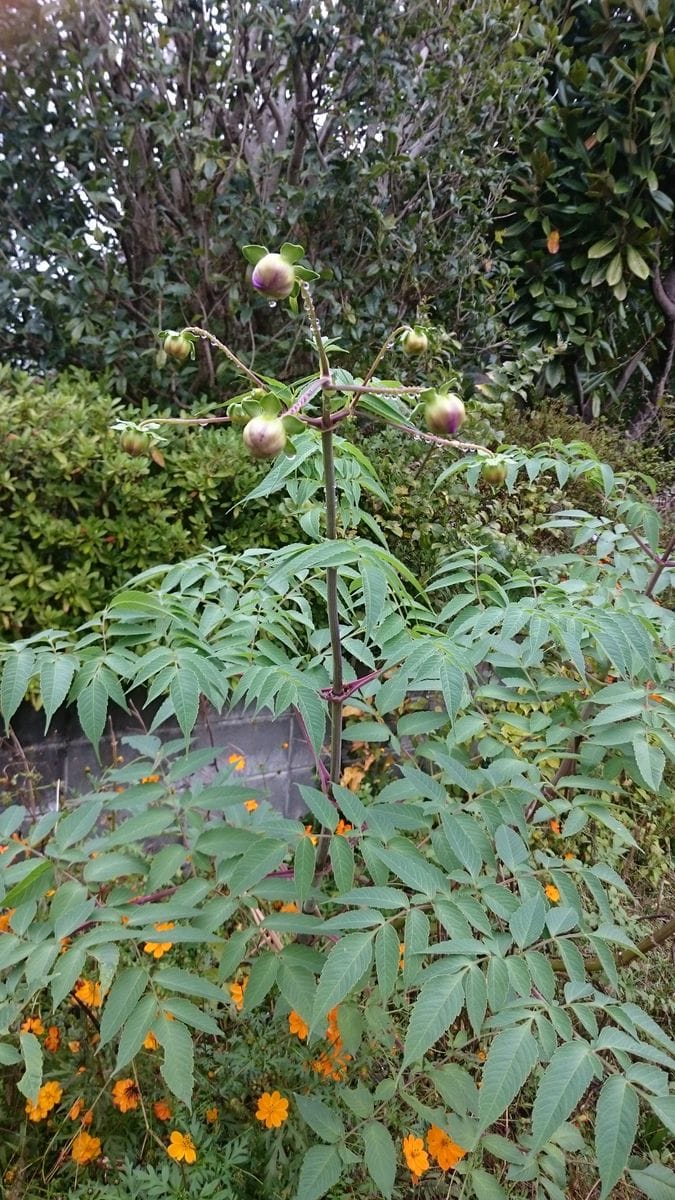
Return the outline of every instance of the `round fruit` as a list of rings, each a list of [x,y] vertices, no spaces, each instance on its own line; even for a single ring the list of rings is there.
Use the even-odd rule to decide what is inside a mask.
[[[507,473],[505,465],[497,461],[486,463],[482,471],[483,479],[492,486],[497,486],[501,485],[505,482]]]
[[[428,339],[425,333],[421,331],[413,329],[409,329],[405,331],[400,340],[401,348],[405,354],[413,356],[425,353],[428,348]]]
[[[188,337],[181,333],[169,333],[164,341],[164,350],[168,357],[173,359],[181,363],[186,361],[190,356],[192,352],[192,342]]]
[[[246,446],[253,457],[259,459],[266,459],[275,457],[284,449],[287,440],[282,419],[262,416],[257,416],[248,421],[243,432],[243,439]]]
[[[452,393],[438,394],[426,405],[424,414],[428,429],[433,433],[441,436],[454,435],[463,423],[466,415],[464,405],[460,397]]]
[[[254,288],[262,294],[273,299],[284,299],[290,295],[295,284],[295,273],[292,265],[285,260],[279,253],[268,253],[261,258],[254,267],[251,277],[251,282]]]
[[[150,439],[147,434],[129,429],[123,432],[120,439],[120,445],[122,450],[129,455],[136,457],[146,454],[150,445]]]

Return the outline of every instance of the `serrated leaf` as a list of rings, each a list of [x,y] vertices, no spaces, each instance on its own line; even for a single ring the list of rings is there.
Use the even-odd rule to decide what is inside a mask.
[[[363,1129],[364,1151],[365,1149],[364,1161],[371,1178],[386,1200],[392,1195],[394,1185],[396,1169],[396,1149],[389,1130],[379,1122],[371,1122]]]
[[[546,920],[546,906],[541,894],[537,894],[525,902],[510,916],[509,927],[516,943],[521,949],[531,945],[541,936]]]
[[[279,955],[275,952],[268,952],[263,954],[256,956],[250,970],[247,986],[244,995],[244,1002],[243,1011],[247,1013],[252,1011],[266,997],[273,986],[276,979],[279,963]]]
[[[373,951],[373,931],[347,934],[333,948],[329,953],[320,976],[314,1003],[312,1022],[312,1033],[320,1027],[327,1013],[344,999],[368,969],[372,961]]]
[[[325,1195],[328,1190],[336,1184],[340,1177],[342,1169],[342,1162],[335,1146],[317,1146],[309,1149],[304,1156],[300,1172],[298,1187],[294,1200],[318,1200]]]
[[[423,985],[412,1011],[405,1041],[403,1068],[413,1062],[421,1061],[426,1051],[438,1041],[456,1019],[464,1003],[464,976],[462,972],[451,976],[446,974],[434,977]]]
[[[198,997],[203,999],[222,1004],[226,1003],[228,998],[223,990],[203,977],[183,969],[175,967],[167,967],[156,971],[153,978],[156,985],[164,989]]]
[[[298,1108],[303,1119],[318,1136],[325,1142],[333,1143],[345,1138],[345,1131],[343,1123],[339,1115],[328,1105],[316,1097],[296,1093],[295,1098]]]
[[[151,994],[146,994],[141,999],[130,1014],[123,1027],[118,1049],[115,1071],[117,1073],[132,1060],[139,1051],[145,1038],[155,1022],[158,1012],[156,998]]]
[[[352,888],[355,866],[353,849],[348,839],[341,835],[334,835],[331,839],[330,844],[329,855],[335,883],[339,893],[347,892]]]
[[[652,1109],[656,1115],[663,1124],[671,1133],[675,1133],[675,1095],[668,1096],[649,1098],[649,1102]]]
[[[61,817],[56,827],[54,838],[57,848],[60,853],[84,838],[97,823],[103,804],[103,800],[87,799],[86,803],[81,803],[73,810]]]
[[[24,903],[42,898],[51,887],[53,880],[53,867],[51,863],[42,861],[21,880],[7,891],[2,902],[5,908],[15,908]]]
[[[196,722],[199,708],[200,685],[196,674],[191,668],[181,665],[171,681],[169,692],[177,720],[186,739],[190,736]]]
[[[498,1034],[491,1045],[483,1072],[479,1106],[479,1120],[481,1132],[499,1118],[521,1089],[538,1061],[537,1044],[527,1025],[521,1025]]]
[[[375,939],[375,958],[377,978],[382,1002],[386,1003],[394,990],[399,972],[400,948],[399,937],[392,925],[387,923],[378,930]]]
[[[643,1170],[630,1170],[630,1177],[637,1188],[651,1200],[675,1200],[675,1172],[659,1163],[652,1163]]]
[[[466,972],[464,985],[465,989],[467,1014],[473,1031],[476,1036],[480,1035],[487,1008],[487,988],[484,974],[478,966],[474,965]]]
[[[0,710],[5,720],[6,729],[24,697],[34,670],[35,658],[34,651],[28,647],[24,647],[18,650],[13,649],[7,654],[0,684]]]
[[[162,1019],[157,1023],[155,1030],[157,1038],[164,1050],[164,1059],[160,1069],[163,1078],[170,1091],[190,1109],[194,1084],[194,1051],[192,1038],[187,1028],[177,1020],[169,1021]]]
[[[24,1066],[24,1072],[17,1084],[18,1089],[29,1101],[36,1103],[38,1092],[42,1082],[43,1070],[43,1056],[42,1047],[35,1034],[27,1032],[20,1034],[20,1045]]]
[[[641,777],[648,788],[656,793],[659,789],[663,778],[666,760],[664,752],[658,747],[649,743],[643,734],[636,734],[632,741],[637,766]]]
[[[439,680],[447,712],[453,724],[464,703],[466,691],[466,677],[464,671],[453,663],[443,660],[440,665],[439,672]]]
[[[507,1194],[495,1177],[484,1170],[480,1168],[473,1168],[470,1174],[470,1182],[473,1189],[476,1200],[507,1200]]]
[[[623,1174],[634,1143],[639,1115],[639,1104],[637,1094],[621,1075],[616,1074],[606,1080],[599,1095],[596,1112],[595,1135],[595,1145],[598,1168],[602,1184],[601,1200],[605,1200]]]
[[[104,729],[107,715],[109,696],[108,688],[100,675],[96,674],[77,696],[77,705],[78,717],[84,733],[93,746],[97,748]]]
[[[269,873],[279,867],[287,852],[287,845],[276,839],[265,837],[261,837],[257,843],[253,845],[239,861],[228,880],[228,885],[232,895],[240,895],[252,888]]]
[[[58,707],[65,701],[77,666],[77,659],[57,652],[53,657],[42,659],[40,665],[40,690],[46,719],[45,728],[46,733],[53,716]]]
[[[585,1092],[594,1076],[595,1058],[586,1043],[574,1040],[560,1046],[549,1063],[540,1082],[535,1099],[532,1114],[532,1152],[539,1150],[567,1119]]]
[[[294,889],[296,901],[300,909],[309,895],[312,888],[316,863],[316,849],[310,837],[302,837],[296,848],[294,858]]]
[[[169,1013],[187,1026],[201,1031],[219,1039],[222,1037],[222,1032],[216,1021],[207,1013],[184,997],[166,997],[162,999],[163,1010]]]
[[[114,983],[106,1000],[101,1019],[100,1034],[100,1046],[104,1045],[112,1039],[134,1010],[148,983],[148,972],[141,967],[133,966],[121,971]]]

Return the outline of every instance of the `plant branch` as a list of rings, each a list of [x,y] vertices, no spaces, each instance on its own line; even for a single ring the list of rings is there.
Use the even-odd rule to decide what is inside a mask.
[[[248,377],[255,386],[264,390],[268,390],[264,382],[248,367],[224,344],[214,335],[208,331],[200,327],[195,326],[185,327],[182,332],[187,333],[191,333],[209,342],[214,346],[225,354],[241,373]]]
[[[327,377],[330,382],[331,375],[329,363],[322,337],[318,318],[308,283],[303,280],[300,284],[300,290],[304,306],[309,320],[319,357],[321,375]]]
[[[675,532],[667,544],[663,554],[660,559],[656,560],[657,564],[649,580],[645,589],[645,595],[650,598],[657,583],[662,573],[668,566],[671,553],[675,547]]]
[[[387,351],[393,348],[394,340],[398,334],[402,333],[409,327],[405,326],[397,326],[387,337],[363,379],[363,383],[367,384],[374,374],[376,370]]]
[[[634,949],[626,949],[617,954],[615,960],[617,967],[626,966],[636,959],[663,944],[675,935],[675,916],[659,929],[641,940]],[[584,960],[585,970],[593,974],[602,969],[602,964],[597,956]],[[559,973],[565,970],[563,960],[556,958],[551,958],[550,963],[553,970]]]

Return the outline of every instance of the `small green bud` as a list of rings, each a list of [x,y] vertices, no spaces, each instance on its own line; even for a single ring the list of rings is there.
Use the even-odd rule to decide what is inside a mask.
[[[128,429],[122,432],[120,440],[121,449],[126,453],[134,457],[138,457],[147,453],[150,446],[150,437],[146,434],[132,429]]]
[[[437,394],[427,403],[424,413],[426,424],[431,433],[441,436],[454,436],[464,421],[466,414],[464,405],[460,397],[453,393]]]
[[[166,355],[180,363],[184,362],[191,356],[193,345],[191,339],[182,333],[170,332],[165,338],[163,346]]]
[[[267,253],[254,266],[251,276],[252,286],[263,295],[272,299],[284,299],[289,296],[295,285],[295,272],[293,266],[277,253]]]
[[[485,462],[482,471],[482,476],[485,482],[495,487],[500,486],[505,482],[507,474],[507,469],[505,465],[497,460]]]
[[[250,454],[256,459],[266,459],[275,457],[283,450],[286,444],[287,438],[283,423],[280,418],[272,418],[261,415],[250,419],[243,430],[243,440]]]
[[[428,339],[425,333],[419,329],[409,328],[402,335],[400,341],[401,348],[406,355],[413,356],[422,354],[426,352],[428,348]]]

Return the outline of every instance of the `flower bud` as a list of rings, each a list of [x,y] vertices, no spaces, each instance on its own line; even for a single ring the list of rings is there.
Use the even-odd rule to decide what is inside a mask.
[[[250,419],[244,428],[243,433],[244,443],[252,456],[258,459],[266,459],[275,457],[284,449],[287,439],[283,421],[279,418],[272,418],[261,415]]]
[[[121,449],[126,453],[134,457],[140,456],[146,454],[150,445],[150,437],[146,434],[132,429],[128,429],[122,432],[120,440]]]
[[[464,421],[466,415],[464,405],[460,397],[452,393],[438,394],[426,405],[424,414],[426,423],[429,430],[436,435],[445,436],[449,435],[454,436]]]
[[[181,363],[185,362],[190,356],[192,352],[192,342],[190,338],[181,333],[169,333],[165,339],[163,348],[167,356]]]
[[[252,271],[251,280],[253,287],[263,295],[273,299],[281,300],[289,296],[295,284],[295,273],[292,265],[287,262],[279,253],[268,253],[257,262]]]
[[[482,471],[482,478],[489,484],[493,486],[500,486],[505,482],[507,474],[507,470],[505,465],[497,460],[485,462]]]
[[[428,338],[424,332],[416,329],[410,328],[405,331],[400,340],[400,346],[404,353],[411,356],[423,354],[428,350]]]

